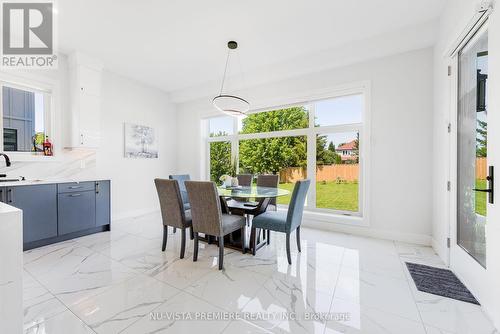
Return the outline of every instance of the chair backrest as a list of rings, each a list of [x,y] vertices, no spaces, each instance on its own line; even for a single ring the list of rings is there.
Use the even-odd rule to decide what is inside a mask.
[[[184,206],[179,188],[179,184],[177,180],[159,179],[154,180],[156,187],[160,204],[163,223],[165,225],[171,226],[179,228],[183,228],[186,226]]]
[[[189,199],[187,195],[185,184],[185,181],[189,181],[190,179],[190,175],[188,174],[181,174],[177,175],[169,175],[169,179],[178,181],[183,203],[189,203]]]
[[[203,233],[214,236],[218,236],[222,235],[222,216],[220,200],[215,183],[208,181],[186,181],[185,183],[191,206],[191,212],[193,231]]]
[[[238,180],[238,184],[241,186],[251,186],[253,175],[251,174],[239,174],[236,176]]]
[[[288,209],[287,218],[287,230],[288,232],[292,231],[301,224],[303,212],[305,201],[310,183],[310,179],[303,180],[297,181],[294,187]]]
[[[277,173],[276,175],[270,174],[261,174],[257,176],[257,186],[260,187],[278,188],[279,179],[279,175]],[[276,205],[276,198],[272,198],[269,202],[269,204]]]

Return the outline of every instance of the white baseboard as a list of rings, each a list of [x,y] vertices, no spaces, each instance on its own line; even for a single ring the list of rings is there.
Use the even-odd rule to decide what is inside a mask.
[[[304,219],[301,226],[322,230],[345,233],[349,234],[388,240],[410,243],[427,246],[432,246],[432,237],[428,235],[416,234],[376,229],[371,227],[359,226],[354,226],[343,224],[329,223],[308,219]]]
[[[440,243],[434,238],[432,238],[431,242],[432,247],[437,254],[440,258],[445,264],[449,265],[448,260],[447,250],[446,246],[445,246]]]
[[[115,221],[131,218],[137,217],[139,216],[157,212],[159,212],[159,208],[149,208],[145,209],[140,209],[123,212],[117,213],[113,213],[112,216],[112,222]]]

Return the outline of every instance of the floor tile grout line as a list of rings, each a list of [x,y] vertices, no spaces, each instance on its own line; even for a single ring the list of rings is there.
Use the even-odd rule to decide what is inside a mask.
[[[411,283],[408,277],[405,272],[402,272],[406,275],[405,276],[408,287],[419,316],[420,321],[423,327],[424,332],[427,334],[427,330],[426,325],[423,320],[419,307],[412,288],[411,285]],[[404,271],[406,270],[405,266],[403,263],[403,261],[400,261],[400,264],[403,270]],[[396,243],[397,242],[393,241],[394,245],[396,248],[397,249]],[[401,260],[401,256],[399,256],[400,258]]]
[[[334,300],[339,278],[342,270],[345,252],[346,250],[344,246],[343,249],[340,263],[339,270],[337,274],[337,276],[334,288],[333,290],[332,299],[330,303],[329,312],[331,314]],[[325,321],[325,324],[323,330],[323,334],[326,333],[326,329],[327,327],[328,321]]]
[[[53,295],[52,296],[56,299],[63,305],[66,307],[66,310],[58,314],[59,315],[67,311],[71,312],[72,314],[94,333],[97,334],[92,328],[89,324],[88,324],[70,309],[69,306],[60,299],[55,295],[48,289],[46,290]],[[50,317],[46,319],[42,322],[45,322],[54,317]],[[43,286],[39,281],[35,279],[35,280]]]

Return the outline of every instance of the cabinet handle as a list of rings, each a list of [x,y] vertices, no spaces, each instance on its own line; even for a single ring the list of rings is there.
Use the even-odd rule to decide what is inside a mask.
[[[82,195],[78,193],[79,194],[70,194],[69,197],[78,197]]]
[[[96,194],[99,194],[100,188],[99,190],[100,186],[99,182],[96,182]]]
[[[13,202],[12,189],[8,189],[7,198],[8,203],[12,203]]]
[[[84,143],[83,134],[80,135],[81,139],[81,145],[85,144]]]
[[[70,186],[69,189],[77,189],[82,188],[82,186]]]

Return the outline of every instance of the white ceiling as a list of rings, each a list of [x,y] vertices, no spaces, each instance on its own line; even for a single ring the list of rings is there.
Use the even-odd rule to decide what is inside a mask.
[[[291,71],[295,65],[291,60],[311,56],[356,41],[362,41],[375,36],[431,21],[439,16],[446,0],[251,0],[191,0],[58,0],[57,5],[59,46],[62,52],[68,53],[77,50],[102,60],[106,69],[138,80],[169,92],[179,91],[208,82],[220,81],[224,66],[228,40],[235,39],[239,42],[238,55],[241,68],[236,57],[230,68],[231,73],[249,75],[260,69],[272,68],[272,64],[289,64]]]

